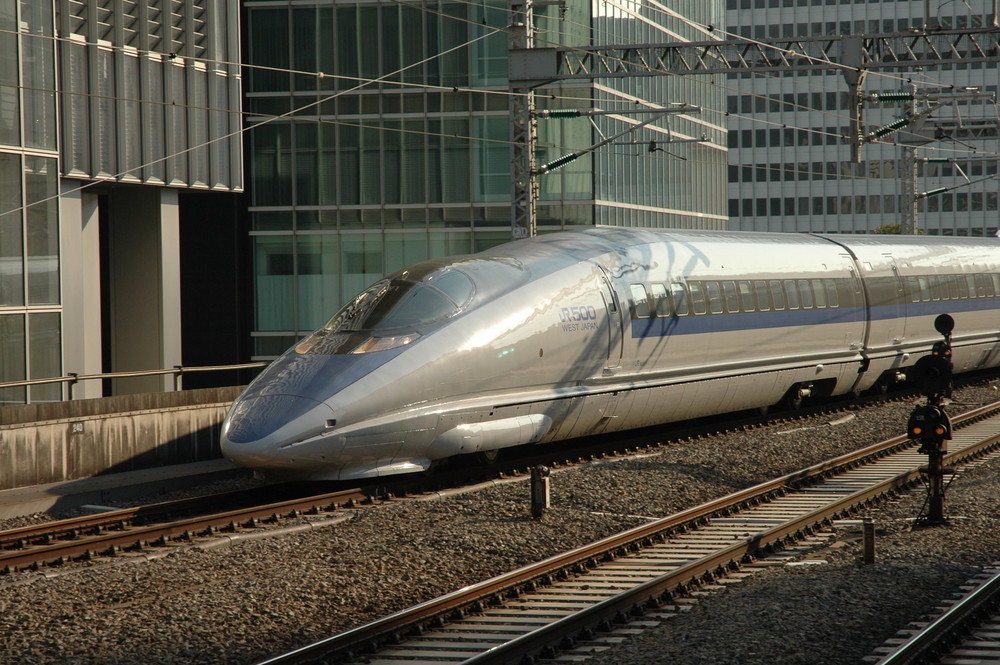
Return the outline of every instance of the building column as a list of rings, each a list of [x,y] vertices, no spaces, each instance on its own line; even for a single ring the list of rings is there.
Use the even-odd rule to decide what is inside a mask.
[[[82,375],[99,374],[102,370],[101,278],[99,213],[97,195],[80,189],[82,182],[64,179],[60,183],[60,268],[62,284],[62,339],[64,372]],[[75,398],[101,397],[100,381],[84,381],[75,386],[73,393]]]
[[[164,369],[181,364],[181,337],[178,191],[168,188],[122,186],[111,189],[109,223],[109,277],[112,372]],[[114,380],[114,394],[122,394],[172,390],[173,378],[167,375],[160,377],[133,377]]]

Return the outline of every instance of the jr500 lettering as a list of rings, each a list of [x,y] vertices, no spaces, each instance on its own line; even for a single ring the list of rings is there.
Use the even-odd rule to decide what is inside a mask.
[[[595,306],[573,306],[560,308],[560,322],[577,322],[597,319],[597,312]]]

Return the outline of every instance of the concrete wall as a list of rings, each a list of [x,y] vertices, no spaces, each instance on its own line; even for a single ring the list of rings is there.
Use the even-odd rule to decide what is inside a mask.
[[[241,387],[136,395],[0,408],[0,490],[90,477],[96,475],[214,459],[219,457],[219,430],[226,411],[241,389]]]

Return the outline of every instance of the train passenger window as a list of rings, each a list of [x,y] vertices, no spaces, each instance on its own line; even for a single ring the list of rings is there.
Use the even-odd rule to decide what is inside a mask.
[[[906,285],[910,295],[911,302],[915,303],[920,302],[920,290],[918,281],[916,277],[910,276],[906,278]]]
[[[965,277],[967,284],[970,299],[971,298],[977,298],[977,293],[975,277],[974,275],[966,275]]]
[[[799,308],[799,298],[795,280],[784,280],[785,293],[787,300],[787,305],[789,310],[795,310]]]
[[[832,279],[825,279],[824,282],[826,290],[829,307],[834,308],[839,307],[839,298],[836,281]]]
[[[992,280],[994,287],[994,294],[1000,297],[1000,274],[992,274],[990,276]]]
[[[714,314],[719,314],[723,312],[723,308],[722,293],[718,282],[711,281],[706,283],[706,288],[708,296],[709,310]]]
[[[969,299],[969,294],[968,283],[963,275],[954,275],[955,279],[958,285],[959,290],[960,298],[965,299]]]
[[[650,286],[650,290],[654,305],[656,317],[666,317],[670,315],[670,303],[665,286],[661,283],[655,283]]]
[[[946,277],[949,287],[950,296],[952,300],[956,300],[961,299],[960,286],[960,281],[958,275],[950,275]]]
[[[767,282],[763,281],[754,281],[754,287],[757,299],[758,311],[768,311],[771,309],[770,304],[770,296]]]
[[[975,277],[976,289],[976,293],[977,297],[985,297],[986,295],[985,281],[982,274],[976,274]]]
[[[649,302],[645,287],[641,284],[630,284],[631,297],[633,302],[634,314],[634,318],[648,318],[650,314]]]
[[[986,274],[980,275],[985,289],[985,297],[993,297],[995,293],[993,289],[993,281],[990,275]]]
[[[702,284],[699,282],[691,282],[688,284],[690,295],[690,306],[693,313],[697,315],[706,314],[707,310],[705,296]]]
[[[942,299],[940,283],[938,276],[928,276],[928,282],[930,289],[930,296],[932,301],[938,301]]]
[[[675,282],[671,284],[671,294],[673,309],[674,313],[678,316],[683,316],[688,314],[689,310],[687,292],[683,284]]]
[[[769,283],[773,309],[776,311],[785,309],[784,295],[780,281],[776,280],[771,280]]]
[[[917,279],[920,297],[920,301],[925,302],[930,301],[930,293],[928,281],[926,277],[920,275]]]
[[[799,280],[798,283],[801,305],[803,309],[812,309],[814,305],[813,302],[813,295],[811,286],[809,280]]]
[[[744,312],[750,312],[754,311],[753,293],[750,281],[742,280],[737,283]]]
[[[827,308],[827,299],[826,290],[824,284],[824,280],[816,280],[811,283],[814,294],[816,308]]]
[[[730,313],[737,313],[740,311],[739,298],[737,291],[736,284],[734,281],[723,281],[722,285],[725,301],[726,311]]]

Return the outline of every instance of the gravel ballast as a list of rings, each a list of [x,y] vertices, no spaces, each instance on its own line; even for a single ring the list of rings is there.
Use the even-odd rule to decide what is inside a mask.
[[[902,432],[912,403],[856,411],[853,418],[833,425],[825,418],[681,444],[648,456],[598,462],[552,475],[552,507],[541,521],[531,520],[528,482],[511,482],[431,501],[412,501],[362,508],[338,525],[217,548],[193,548],[149,561],[97,563],[48,577],[33,572],[0,578],[0,652],[8,663],[145,664],[251,663],[557,553]],[[949,489],[946,507],[951,526],[910,531],[925,494],[916,490],[872,513],[878,527],[877,564],[860,565],[860,543],[845,533],[843,540],[819,555],[822,565],[770,568],[702,600],[690,610],[612,650],[595,655],[591,663],[855,663],[955,590],[981,566],[1000,558],[1000,461],[992,460],[961,475]],[[985,385],[956,392],[956,402],[981,403],[995,400],[998,392]]]

